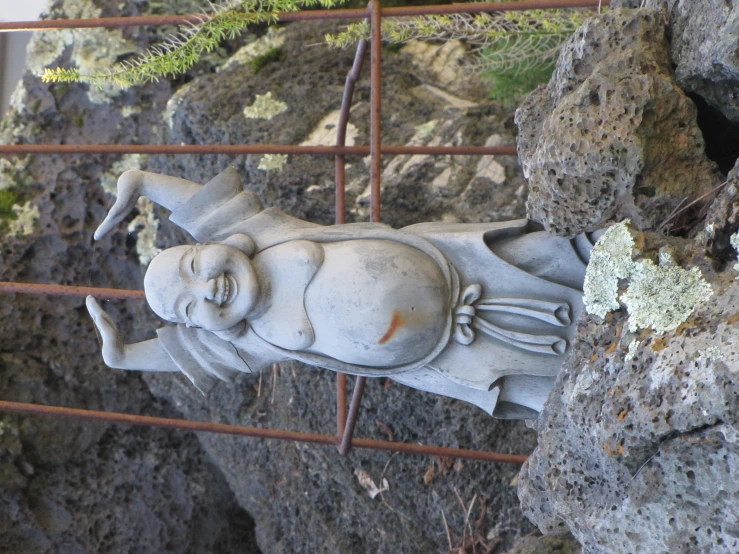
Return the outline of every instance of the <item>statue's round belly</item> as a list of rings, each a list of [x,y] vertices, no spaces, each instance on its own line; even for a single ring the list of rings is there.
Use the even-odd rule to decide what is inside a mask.
[[[402,244],[384,240],[356,240],[322,244],[325,252],[324,262],[306,290],[305,307],[314,330],[316,339],[310,350],[347,363],[377,367],[389,367],[407,364],[421,359],[428,354],[442,337],[450,311],[448,285],[440,269],[434,260],[419,250]]]

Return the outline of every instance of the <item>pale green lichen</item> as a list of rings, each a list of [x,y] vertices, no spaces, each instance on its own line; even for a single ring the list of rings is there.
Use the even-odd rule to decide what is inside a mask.
[[[140,197],[136,206],[139,213],[129,224],[128,231],[135,234],[136,238],[135,248],[141,265],[146,266],[161,250],[156,245],[157,234],[160,224],[154,212],[154,204],[145,197]],[[117,197],[117,181],[121,174],[129,170],[139,170],[145,167],[148,161],[148,155],[130,154],[123,156],[110,167],[101,177],[101,186],[109,194]]]
[[[739,232],[737,232],[730,237],[730,242],[732,246],[739,255]],[[735,270],[739,272],[739,259],[738,262],[733,266]]]
[[[15,214],[16,218],[8,222],[8,235],[21,236],[29,235],[33,232],[35,224],[40,215],[38,207],[29,201],[22,205],[15,205],[11,208]]]
[[[619,308],[618,295],[618,280],[628,278],[633,270],[632,252],[635,245],[629,226],[630,221],[626,220],[609,228],[600,238],[592,250],[583,286],[585,307],[588,313],[602,317],[608,313]]]
[[[283,168],[287,160],[287,155],[277,154],[267,154],[262,157],[258,166],[258,169],[266,171],[282,171]]]
[[[254,119],[261,118],[269,120],[287,110],[288,107],[286,103],[272,98],[271,91],[263,95],[256,95],[255,100],[251,105],[244,108],[243,112],[245,117],[249,119]]]
[[[667,249],[660,252],[660,266],[648,259],[633,261],[635,242],[627,220],[608,229],[593,248],[584,283],[584,302],[588,313],[604,317],[608,312],[618,309],[622,303],[629,313],[629,330],[634,331],[650,327],[656,332],[661,333],[673,330],[686,321],[697,305],[708,300],[713,293],[711,286],[706,282],[698,268],[685,269],[676,265]],[[628,287],[619,298],[619,279],[628,280]]]
[[[673,330],[686,321],[697,305],[708,300],[713,294],[712,288],[704,279],[699,269],[695,267],[686,270],[676,265],[658,266],[650,260],[642,260],[635,264],[628,288],[621,298],[629,313],[629,329],[634,331],[652,326],[655,332],[661,333]]]
[[[154,257],[162,251],[156,245],[156,240],[159,227],[159,222],[154,213],[154,204],[145,197],[140,197],[137,203],[137,207],[139,214],[128,224],[128,231],[131,233],[136,233],[136,249],[139,259],[139,263],[146,267]]]

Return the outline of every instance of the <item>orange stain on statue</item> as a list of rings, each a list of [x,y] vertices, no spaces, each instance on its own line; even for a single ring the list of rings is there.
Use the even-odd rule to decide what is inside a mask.
[[[405,323],[405,322],[401,314],[395,309],[392,314],[392,318],[389,326],[385,334],[382,336],[378,342],[378,344],[384,344],[388,342]]]

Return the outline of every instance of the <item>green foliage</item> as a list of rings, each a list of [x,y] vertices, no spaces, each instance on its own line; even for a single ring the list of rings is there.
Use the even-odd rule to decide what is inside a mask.
[[[526,69],[521,71],[501,71],[489,70],[481,72],[483,80],[490,85],[490,98],[500,102],[507,108],[512,108],[518,105],[526,95],[540,85],[548,82],[555,66],[549,65]]]
[[[16,219],[17,217],[16,213],[12,209],[13,205],[18,204],[19,198],[12,188],[0,189],[0,219]]]
[[[384,40],[394,44],[404,43],[410,40],[445,41],[456,39],[466,42],[471,48],[471,63],[492,86],[492,97],[510,104],[516,102],[525,94],[549,78],[561,46],[584,21],[582,10],[558,9],[497,12],[489,14],[464,14],[429,16],[384,21],[382,31]],[[364,22],[349,25],[342,33],[326,36],[327,43],[333,47],[342,48],[369,37],[369,24]]]
[[[251,62],[251,66],[254,74],[258,73],[264,66],[271,62],[279,60],[282,53],[282,48],[272,48],[264,54],[260,56],[255,57]]]
[[[196,64],[204,53],[212,52],[224,39],[233,39],[239,36],[248,25],[262,23],[273,24],[277,23],[279,13],[298,10],[318,5],[327,8],[335,7],[346,0],[224,0],[218,4],[211,4],[212,11],[203,15],[199,23],[188,26],[162,43],[148,50],[142,57],[117,64],[108,71],[83,75],[78,68],[46,68],[42,77],[43,82],[63,83],[70,82],[86,82],[101,87],[109,82],[123,88],[156,80],[164,76],[173,76],[184,73]]]

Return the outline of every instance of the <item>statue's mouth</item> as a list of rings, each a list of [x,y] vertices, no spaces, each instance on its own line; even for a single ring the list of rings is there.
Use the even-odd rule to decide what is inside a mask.
[[[223,306],[227,305],[237,296],[238,290],[237,284],[234,278],[225,272],[219,280],[219,287],[220,297],[219,306]]]

